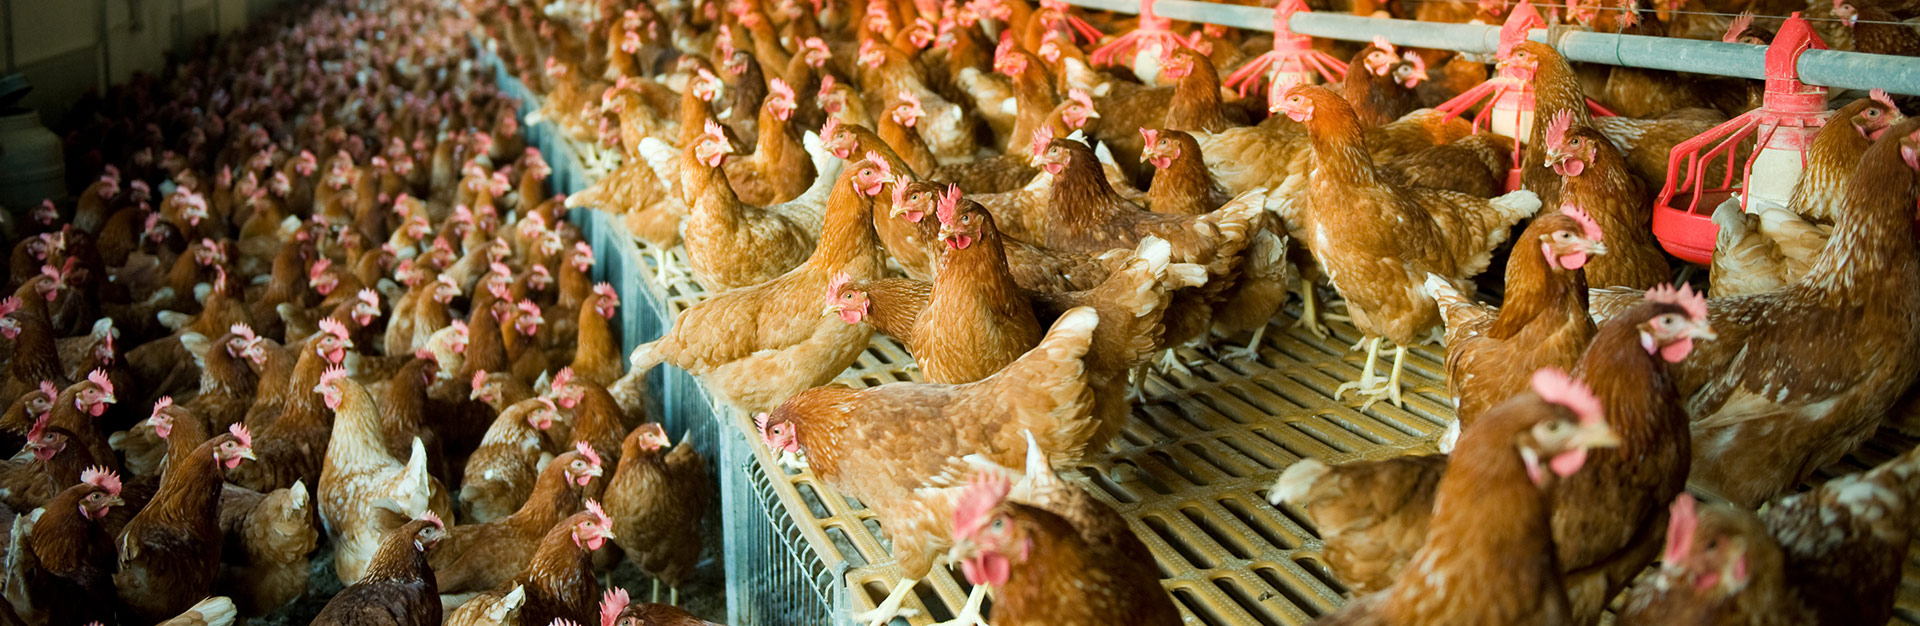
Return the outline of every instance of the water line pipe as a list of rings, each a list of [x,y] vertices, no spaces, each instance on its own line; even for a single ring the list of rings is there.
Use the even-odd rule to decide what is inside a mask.
[[[1764,79],[1766,49],[1762,46],[1709,41],[1593,32],[1562,28],[1533,30],[1530,39],[1552,43],[1570,60],[1585,62],[1756,79]],[[1498,47],[1499,25],[1434,23],[1366,17],[1324,12],[1296,13],[1289,23],[1294,32],[1317,37],[1368,42],[1378,35],[1397,45],[1450,50],[1472,53],[1491,53]],[[1824,50],[1807,51],[1799,60],[1800,80],[1808,84],[1859,90],[1878,88],[1894,93],[1920,95],[1920,62],[1907,57]],[[1179,21],[1212,23],[1246,30],[1273,31],[1271,9],[1185,0],[1157,0],[1154,11],[1160,16]],[[1096,10],[1137,13],[1137,3],[1132,0],[1065,0],[1070,4]]]

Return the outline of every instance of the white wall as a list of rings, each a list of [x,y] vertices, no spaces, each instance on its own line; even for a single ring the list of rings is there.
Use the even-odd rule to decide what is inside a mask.
[[[63,119],[66,108],[86,91],[125,81],[136,72],[154,72],[163,68],[167,54],[186,49],[193,39],[216,31],[230,34],[285,0],[0,0],[0,6],[10,10],[11,20],[0,14],[0,36],[11,34],[12,59],[5,48],[0,48],[0,68],[24,74],[35,86],[35,92],[24,101],[52,125]],[[103,23],[106,37],[100,37]]]

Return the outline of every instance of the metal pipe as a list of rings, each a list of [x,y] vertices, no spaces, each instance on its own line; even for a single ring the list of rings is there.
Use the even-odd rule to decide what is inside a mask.
[[[1573,60],[1631,67],[1721,75],[1760,80],[1765,78],[1765,48],[1760,46],[1713,41],[1614,34],[1567,30],[1554,45],[1569,59]],[[1533,36],[1534,40],[1547,41],[1547,36]],[[1548,31],[1535,30],[1534,34],[1539,35]]]
[[[1376,35],[1383,36],[1396,45],[1438,49],[1447,49],[1478,54],[1490,53],[1497,50],[1499,42],[1499,26],[1472,24],[1430,23],[1411,20],[1384,19],[1326,12],[1302,12],[1295,14],[1289,22],[1290,27],[1297,33],[1318,37],[1359,41],[1371,41]]]
[[[1650,69],[1764,79],[1766,49],[1761,46],[1697,40],[1602,33],[1568,29],[1535,29],[1530,39],[1551,43],[1569,60]],[[1397,45],[1488,54],[1497,49],[1500,34],[1498,25],[1434,23],[1394,19],[1384,19],[1325,12],[1299,12],[1288,23],[1295,33],[1325,38],[1367,42],[1380,35]],[[1906,57],[1811,49],[1799,57],[1800,80],[1808,84],[1860,90],[1878,88],[1895,93],[1920,95],[1920,63]],[[1209,23],[1250,30],[1273,31],[1271,9],[1185,0],[1157,0],[1155,10],[1160,16],[1180,21]],[[1131,0],[1066,0],[1071,4],[1097,10],[1137,13],[1137,5]]]
[[[1920,61],[1908,57],[1823,50],[1808,50],[1798,59],[1798,67],[1802,82],[1854,89],[1868,89],[1879,88],[1893,93],[1920,95]]]

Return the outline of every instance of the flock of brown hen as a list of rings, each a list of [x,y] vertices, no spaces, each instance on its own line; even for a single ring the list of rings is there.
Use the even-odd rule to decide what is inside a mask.
[[[1455,417],[1434,455],[1288,467],[1265,495],[1311,522],[1333,572],[1356,596],[1323,624],[1597,624],[1612,606],[1618,624],[1886,624],[1920,500],[1920,452],[1795,493],[1884,426],[1920,431],[1920,258],[1912,226],[1920,193],[1920,130],[1884,92],[1837,98],[1786,207],[1721,205],[1713,266],[1697,277],[1661,251],[1648,222],[1674,146],[1761,102],[1757,82],[1568,63],[1553,47],[1509,36],[1492,56],[1325,43],[1353,60],[1333,85],[1259,74],[1230,90],[1220,79],[1275,47],[1268,36],[1087,14],[1055,0],[586,2],[519,3],[329,0],[278,16],[74,107],[67,150],[79,197],[9,218],[0,437],[19,453],[0,463],[0,501],[9,509],[0,624],[217,625],[285,615],[316,574],[347,584],[311,620],[321,624],[705,625],[675,604],[700,565],[712,486],[705,459],[649,418],[644,376],[663,362],[689,371],[724,406],[752,415],[757,440],[877,516],[905,579],[858,623],[890,623],[934,565],[956,565],[974,586],[956,626],[1179,624],[1183,618],[1127,519],[1085,489],[1081,467],[1114,448],[1152,369],[1182,369],[1181,348],[1252,359],[1293,295],[1303,298],[1298,322],[1324,340],[1332,302],[1364,334],[1364,373],[1337,391],[1399,404],[1407,349],[1439,338]],[[1781,20],[1728,13],[1833,15],[1821,28],[1839,48],[1920,55],[1914,0],[1662,0],[1647,8],[1603,1],[1564,6],[1572,27],[1765,45]],[[659,281],[692,279],[710,294],[622,361],[616,290],[592,279],[597,253],[566,218],[570,206],[606,210],[649,249]],[[1529,85],[1534,109],[1517,144],[1437,105],[1497,73]],[[1324,8],[1443,21],[1546,25],[1526,3],[1414,0]],[[878,332],[905,344],[924,380],[855,389],[833,384]],[[556,195],[522,125],[543,124],[576,143],[598,182],[572,197]],[[654,582],[644,603],[602,579],[627,561]],[[492,83],[495,57],[540,98],[519,104]]]

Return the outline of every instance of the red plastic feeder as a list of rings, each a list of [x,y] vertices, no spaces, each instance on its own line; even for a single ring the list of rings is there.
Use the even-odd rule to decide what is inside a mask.
[[[1228,75],[1225,83],[1242,97],[1260,85],[1270,71],[1274,77],[1274,92],[1283,92],[1295,85],[1309,83],[1317,76],[1329,83],[1343,80],[1348,70],[1346,63],[1312,47],[1312,37],[1291,32],[1288,19],[1295,13],[1310,11],[1303,0],[1283,0],[1274,8],[1273,25],[1273,50],[1258,57]]]
[[[1039,4],[1043,9],[1058,13],[1071,33],[1083,39],[1089,44],[1096,43],[1104,34],[1089,23],[1071,12],[1071,6],[1064,0],[1040,0]]]
[[[1160,56],[1164,56],[1176,47],[1194,47],[1203,33],[1195,32],[1192,43],[1171,31],[1171,20],[1158,16],[1153,10],[1155,0],[1140,0],[1140,9],[1135,30],[1119,37],[1095,49],[1090,56],[1090,61],[1096,66],[1111,64],[1117,57],[1130,51],[1141,52],[1157,46],[1160,50]]]
[[[1675,146],[1670,153],[1666,179],[1653,208],[1652,229],[1665,250],[1684,260],[1701,265],[1711,264],[1718,228],[1710,218],[1716,207],[1738,196],[1742,209],[1747,211],[1757,198],[1765,205],[1786,206],[1793,188],[1805,167],[1807,150],[1827,116],[1824,87],[1807,85],[1797,80],[1797,59],[1804,50],[1828,48],[1797,11],[1788,18],[1766,52],[1766,88],[1762,105]],[[1725,157],[1725,174],[1717,187],[1709,188],[1705,176],[1709,162]],[[1758,147],[1739,168],[1734,167],[1739,146],[1752,137]],[[1684,194],[1685,201],[1677,203],[1674,196]],[[1736,172],[1740,173],[1740,185],[1733,181]]]
[[[1521,183],[1521,158],[1530,136],[1536,106],[1531,74],[1527,69],[1511,66],[1502,69],[1499,74],[1436,107],[1445,114],[1445,120],[1464,113],[1485,101],[1489,101],[1472,118],[1474,132],[1486,131],[1516,140],[1513,158],[1506,181],[1506,190],[1511,191],[1519,188]],[[1546,23],[1529,1],[1522,0],[1508,16],[1502,27],[1497,57],[1504,60],[1516,45],[1526,39],[1531,29],[1546,27]],[[1594,115],[1613,116],[1612,112],[1589,99],[1588,106]]]

